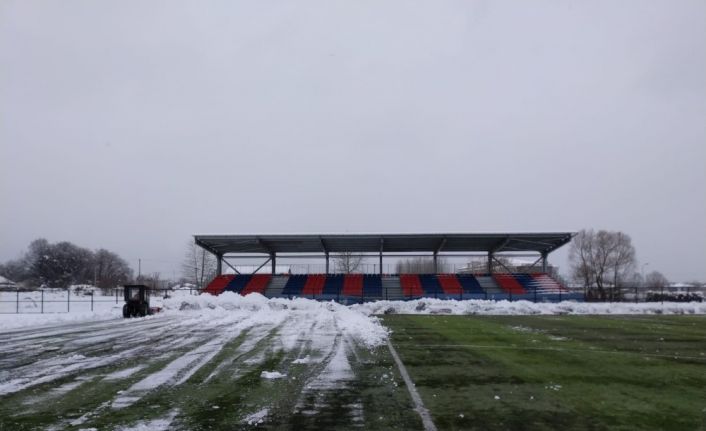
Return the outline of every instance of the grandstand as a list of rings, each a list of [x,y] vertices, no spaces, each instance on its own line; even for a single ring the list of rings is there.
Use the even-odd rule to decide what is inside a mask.
[[[203,291],[215,295],[228,291],[245,295],[256,292],[269,297],[301,297],[320,300],[334,300],[345,304],[379,300],[402,300],[423,298],[512,300],[557,301],[568,299],[583,299],[578,295],[567,291],[565,287],[547,273],[547,260],[550,253],[571,241],[573,233],[562,232],[558,233],[507,233],[485,234],[463,233],[437,234],[335,234],[229,235],[195,235],[196,244],[213,254],[217,260],[217,275]],[[428,256],[436,267],[440,257],[473,257],[484,256],[487,260],[486,272],[472,273],[383,274],[383,259]],[[379,260],[379,272],[372,274],[342,274],[329,272],[331,256],[348,252]],[[297,258],[324,259],[325,273],[293,274],[277,274],[277,259]],[[498,256],[517,254],[536,254],[535,272],[515,273],[511,271],[499,273],[493,271],[495,262],[502,264]],[[264,262],[250,274],[242,273],[230,263],[231,259],[258,259]],[[228,265],[235,274],[223,274],[223,264]],[[261,273],[269,263],[269,273]]]

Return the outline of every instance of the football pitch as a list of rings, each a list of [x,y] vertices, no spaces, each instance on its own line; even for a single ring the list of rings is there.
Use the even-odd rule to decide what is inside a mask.
[[[702,316],[504,316],[384,315],[380,320],[391,330],[390,347],[384,345],[370,349],[349,335],[337,314],[288,311],[284,319],[265,323],[246,317],[213,317],[175,314],[135,320],[117,320],[18,330],[0,335],[0,429],[134,430],[139,429],[214,430],[251,429],[344,429],[585,430],[706,429],[706,318]],[[429,422],[424,423],[419,412],[428,412]],[[404,372],[412,381],[411,389],[404,381]]]
[[[385,317],[384,321],[393,331],[392,340],[438,429],[523,430],[569,429],[584,430],[654,430],[658,429],[687,430],[706,429],[706,319],[701,316],[437,316],[398,315]]]

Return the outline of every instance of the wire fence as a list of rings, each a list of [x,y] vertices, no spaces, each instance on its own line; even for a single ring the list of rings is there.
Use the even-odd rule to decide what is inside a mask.
[[[607,289],[602,296],[595,295],[595,291],[579,288],[573,288],[567,291],[543,292],[536,290],[521,294],[505,293],[473,293],[461,292],[457,294],[447,294],[440,292],[425,294],[424,298],[460,300],[476,300],[548,302],[574,301],[591,302],[630,302],[634,303],[649,302],[703,302],[706,295],[703,288],[694,288],[676,291],[667,289],[651,290],[636,286]],[[106,311],[116,307],[122,307],[124,301],[122,288],[106,290],[89,290],[79,291],[68,289],[17,289],[0,291],[0,314],[39,314]],[[346,304],[382,299],[390,300],[418,298],[393,296],[388,289],[383,288],[382,296],[354,297],[339,294],[295,295],[299,297],[317,300],[333,300]],[[153,307],[161,305],[162,300],[176,295],[183,296],[200,295],[198,288],[149,289]]]
[[[17,289],[0,291],[0,314],[38,314],[84,312],[91,312],[111,309],[117,306],[121,308],[124,301],[122,287],[108,290],[94,290],[78,291],[70,289]],[[176,294],[187,295],[197,295],[201,293],[195,288],[178,288],[174,289],[148,289],[151,296],[157,306],[164,299]]]

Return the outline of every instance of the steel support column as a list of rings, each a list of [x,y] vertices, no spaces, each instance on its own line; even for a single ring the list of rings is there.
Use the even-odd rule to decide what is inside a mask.
[[[492,274],[493,270],[492,272],[493,262],[494,256],[492,252],[490,252],[488,253],[487,272],[488,274]]]
[[[379,264],[379,273],[381,277],[383,274],[383,257],[384,241],[382,238],[380,241]]]
[[[547,273],[548,267],[548,262],[547,260],[548,254],[547,252],[543,252],[542,255],[542,271],[543,273]]]
[[[222,275],[222,263],[223,255],[221,254],[215,254],[216,258],[216,275],[218,276]]]
[[[277,253],[273,252],[270,254],[271,264],[271,273],[273,276],[276,275],[276,254]]]
[[[325,272],[328,276],[329,272],[329,253],[327,252],[325,252]]]
[[[438,274],[438,253],[436,252],[433,253],[433,257],[434,273],[437,274]]]

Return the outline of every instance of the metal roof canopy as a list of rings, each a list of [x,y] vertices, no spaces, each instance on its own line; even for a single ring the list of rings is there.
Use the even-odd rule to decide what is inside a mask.
[[[491,254],[506,252],[535,252],[546,255],[570,242],[574,232],[553,232],[551,233],[408,233],[386,234],[277,234],[197,235],[193,236],[197,245],[218,256],[223,256],[229,253],[237,254],[260,253],[268,255],[275,255],[283,253],[299,254],[306,253],[340,253],[344,252],[367,253],[401,253],[424,252],[438,254],[468,252],[476,253],[483,252]]]

